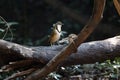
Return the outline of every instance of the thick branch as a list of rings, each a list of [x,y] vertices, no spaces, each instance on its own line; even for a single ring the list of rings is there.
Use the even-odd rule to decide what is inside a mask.
[[[83,43],[79,46],[77,50],[79,50],[76,53],[72,54],[67,58],[66,59],[62,64],[61,62],[61,66],[77,65],[80,64],[86,64],[98,62],[102,62],[106,60],[111,59],[113,60],[115,57],[119,57],[120,55],[120,36],[118,36],[104,40],[100,41],[95,41],[84,43]],[[52,47],[44,48],[42,50],[42,46],[41,49],[40,47],[41,51],[40,53],[33,53],[37,56],[34,56],[35,58],[40,59],[42,57],[45,62],[46,63],[52,59],[57,53],[58,55],[58,51],[59,52],[66,46],[62,45],[64,46],[54,46],[51,48]],[[39,52],[38,50],[37,52]]]
[[[104,40],[100,41],[95,41],[84,43],[83,43],[78,47],[78,51],[75,53],[71,55],[67,58],[66,59],[61,65],[64,66],[74,65],[81,64],[86,64],[91,63],[100,62],[104,61],[108,59],[114,59],[115,57],[119,57],[120,55],[120,36],[118,36]],[[16,50],[12,50],[15,52],[13,53],[6,53],[11,49],[5,50],[3,51],[3,49],[2,47],[1,49],[1,44],[10,44],[8,45],[12,44],[9,42],[1,40],[0,41],[0,51],[4,52],[0,52],[0,58],[1,60],[0,61],[4,63],[5,62],[9,62],[14,61],[21,60],[20,58],[16,59],[12,58],[13,57],[17,55],[19,55],[23,57],[23,59],[28,59],[25,57],[29,57],[29,59],[39,61],[43,61],[42,63],[46,64],[47,63],[59,52],[66,46],[64,45],[62,45],[58,46],[58,45],[51,47],[53,48],[49,47],[42,46],[38,47],[33,47],[29,49],[25,49],[27,48],[25,47],[23,45],[21,50],[20,45],[16,46],[13,46],[20,52],[16,52]],[[33,54],[29,54],[29,50],[33,50],[30,52]],[[5,48],[4,49],[7,49],[6,45],[4,45]],[[25,53],[21,51],[24,50],[25,50],[26,53]],[[13,43],[12,43],[13,45],[17,45]],[[11,58],[11,59],[10,61],[9,58]],[[24,55],[22,54],[24,53]]]

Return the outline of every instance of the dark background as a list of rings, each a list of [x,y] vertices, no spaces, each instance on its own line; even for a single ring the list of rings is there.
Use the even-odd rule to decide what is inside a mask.
[[[0,16],[1,16],[8,22],[17,22],[20,24],[11,26],[12,31],[14,35],[13,39],[13,43],[14,42],[21,44],[33,46],[44,45],[48,45],[48,35],[50,34],[50,30],[52,26],[52,24],[58,22],[56,21],[61,21],[65,24],[64,25],[62,28],[62,30],[67,32],[66,36],[71,33],[73,33],[78,34],[88,20],[91,15],[93,7],[93,0],[59,0],[57,1],[60,1],[56,3],[57,5],[61,4],[63,5],[57,6],[50,5],[52,4],[50,3],[56,1],[58,0],[2,0],[0,0]],[[120,18],[115,8],[112,0],[107,0],[103,18],[99,25],[86,41],[100,40],[119,35],[120,31]],[[63,7],[61,6],[65,6],[71,10],[72,10],[71,13],[73,13],[73,12],[80,16],[82,21],[81,22],[74,19],[67,15],[64,11],[62,13],[62,10],[58,7]],[[11,35],[9,31],[5,39],[8,40],[11,38]],[[5,32],[2,32],[0,36],[2,38]],[[0,26],[0,27],[4,27],[2,26],[4,25]]]

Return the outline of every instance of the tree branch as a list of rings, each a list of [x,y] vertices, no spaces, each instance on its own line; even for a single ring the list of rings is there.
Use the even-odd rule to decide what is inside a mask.
[[[36,68],[33,68],[29,69],[25,71],[20,72],[12,74],[11,76],[3,80],[9,80],[14,79],[18,77],[27,75],[31,73],[36,70],[38,70]]]
[[[81,64],[87,64],[96,62],[100,62],[104,61],[108,59],[114,59],[115,57],[119,57],[120,55],[120,36],[118,36],[104,40],[99,41],[95,41],[83,43],[79,46],[76,53],[72,54],[67,58],[66,59],[61,65],[62,66],[67,66]],[[1,59],[0,61],[4,63],[1,64],[5,65],[7,61],[7,63],[8,63],[12,61],[14,61],[16,63],[15,61],[17,61],[21,63],[23,61],[18,61],[20,60],[24,60],[31,59],[33,61],[32,64],[33,66],[35,62],[38,62],[40,62],[35,64],[45,65],[47,63],[67,45],[57,45],[52,47],[52,49],[49,45],[48,47],[42,46],[36,47],[32,47],[29,49],[28,50],[26,49],[26,51],[31,50],[32,54],[29,54],[29,52],[26,52],[24,56],[23,53],[25,52],[21,52],[21,51],[23,49],[24,51],[26,47],[23,46],[21,50],[20,45],[19,45],[14,47],[17,49],[20,49],[17,51],[20,51],[20,52],[15,52],[16,50],[13,51],[16,53],[6,53],[7,51],[0,52],[0,59]],[[6,41],[0,40],[0,45],[1,47],[2,42],[4,44],[11,44],[11,43],[12,42],[8,42]],[[17,58],[15,59],[11,57],[15,56],[18,55],[19,55],[23,57],[23,59]],[[44,61],[42,63],[44,64],[39,64],[42,62],[40,61]],[[0,48],[0,50],[4,49],[0,47]],[[25,56],[29,56],[29,58],[28,58]],[[19,64],[21,65],[25,64],[24,62],[23,64]],[[13,43],[12,44],[16,44],[15,45],[17,44]],[[4,58],[1,57],[5,56],[4,57]],[[9,59],[10,57],[11,59],[11,60]],[[17,64],[19,65],[18,62]],[[3,45],[5,46],[7,45]],[[31,60],[27,60],[29,61]]]
[[[34,64],[34,60],[28,60],[30,59],[26,60],[19,61],[13,62],[11,62],[7,65],[6,65],[1,68],[1,72],[7,72],[17,69],[25,67],[28,67]],[[21,65],[22,65],[22,66],[21,67]]]
[[[113,0],[115,7],[119,15],[120,15],[120,1],[118,0]]]

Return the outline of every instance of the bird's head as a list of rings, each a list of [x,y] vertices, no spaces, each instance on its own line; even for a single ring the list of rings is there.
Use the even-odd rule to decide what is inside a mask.
[[[63,24],[62,22],[58,21],[57,23],[53,24],[53,28],[55,29],[60,33],[61,32],[61,28]]]

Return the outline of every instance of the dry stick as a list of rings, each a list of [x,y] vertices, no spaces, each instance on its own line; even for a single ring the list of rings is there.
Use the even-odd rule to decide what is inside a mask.
[[[13,37],[13,33],[11,29],[10,30],[10,26],[9,26],[7,21],[2,17],[0,15],[0,18],[6,25],[7,26],[6,31],[2,39],[5,39],[6,35],[7,35],[8,31],[9,30],[11,34],[11,40],[9,41],[12,41]]]
[[[9,80],[14,79],[18,77],[24,76],[29,74],[36,70],[36,68],[31,68],[25,71],[20,72],[12,74],[11,76],[3,80]]]
[[[81,32],[78,36],[77,40],[76,38],[75,41],[77,47],[91,34],[97,25],[100,21],[103,15],[104,8],[106,0],[94,0],[94,7],[93,14],[89,22],[88,23]],[[67,45],[69,46],[65,48],[57,55],[47,64],[46,65],[46,66],[41,69],[39,69],[25,79],[26,80],[36,80],[41,79],[41,78],[46,76],[47,75],[51,72],[55,70],[54,69],[60,64],[60,62],[64,61],[66,57],[68,57],[74,50],[75,52],[75,48],[73,48],[74,43],[69,44],[71,45]]]
[[[32,60],[23,60],[21,61],[12,62],[8,65],[6,65],[1,68],[0,72],[6,72],[11,71],[15,69],[21,68],[27,66],[28,66],[34,63],[34,61]],[[21,67],[21,65],[22,65],[22,66]]]
[[[117,0],[113,0],[115,7],[118,12],[119,16],[120,14],[120,2]]]

